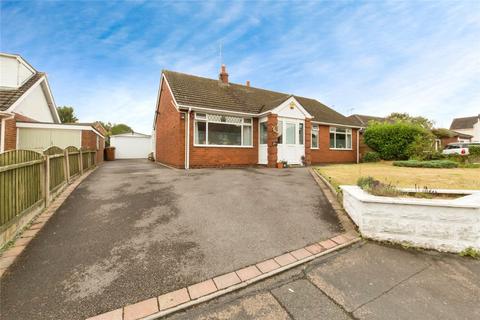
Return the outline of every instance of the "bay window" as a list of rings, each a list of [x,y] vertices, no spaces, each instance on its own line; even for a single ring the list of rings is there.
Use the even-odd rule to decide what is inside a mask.
[[[313,124],[311,134],[312,134],[311,141],[311,148],[314,149],[318,149],[319,147],[319,125]]]
[[[352,149],[352,130],[347,128],[344,128],[330,127],[330,148],[333,149]]]
[[[216,146],[252,146],[253,137],[252,139],[253,132],[252,127],[253,123],[252,118],[246,118],[222,115],[195,113],[195,130],[194,141],[195,145]]]

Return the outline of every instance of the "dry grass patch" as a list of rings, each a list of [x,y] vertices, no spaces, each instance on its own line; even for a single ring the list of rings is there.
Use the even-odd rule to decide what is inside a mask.
[[[316,168],[322,175],[331,181],[334,186],[343,185],[355,185],[359,177],[366,176],[371,176],[380,181],[387,184],[392,184],[401,187],[422,187],[445,189],[480,189],[480,169],[462,168],[442,169],[397,167],[392,165],[392,162],[381,162],[377,163],[347,164],[339,164],[320,166]]]

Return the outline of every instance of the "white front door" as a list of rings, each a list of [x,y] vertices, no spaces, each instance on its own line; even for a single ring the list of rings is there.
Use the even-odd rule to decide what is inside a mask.
[[[265,119],[260,119],[259,124],[259,144],[258,156],[259,154],[258,164],[268,164],[268,144],[267,122],[267,118],[263,118]]]
[[[305,137],[304,120],[293,119],[287,118],[278,118],[278,128],[279,136],[277,148],[278,152],[278,156],[277,157],[278,161],[287,161],[288,164],[302,164],[302,158],[305,154],[305,147],[304,145]]]

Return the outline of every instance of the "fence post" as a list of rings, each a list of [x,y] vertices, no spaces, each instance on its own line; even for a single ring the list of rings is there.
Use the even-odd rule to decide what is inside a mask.
[[[81,148],[79,151],[79,170],[81,176],[83,173],[83,154]]]
[[[64,151],[65,167],[64,165],[65,171],[65,178],[67,183],[69,183],[70,179],[69,161],[69,156],[68,149],[65,149]]]
[[[40,199],[45,199],[46,192],[45,187],[46,174],[45,173],[46,169],[45,166],[46,156],[43,156],[42,159],[43,160],[41,164],[40,162],[40,182],[39,180],[40,188]],[[46,203],[43,204],[46,206]]]
[[[45,206],[46,208],[49,204],[50,200],[50,156],[48,155],[46,155],[45,160],[45,171],[44,186],[45,194],[44,192],[45,198]]]

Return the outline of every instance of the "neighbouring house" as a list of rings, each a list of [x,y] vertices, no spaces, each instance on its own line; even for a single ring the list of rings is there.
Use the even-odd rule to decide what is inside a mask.
[[[105,129],[98,123],[85,123],[61,124],[56,108],[55,102],[45,73],[39,72],[19,55],[0,53],[0,152],[16,149],[29,149],[41,152],[51,146],[56,146],[63,148],[70,146],[92,150],[97,150],[97,162],[103,161],[103,149],[105,145]]]
[[[110,146],[115,147],[115,159],[146,159],[152,151],[152,136],[136,132],[127,133],[114,135],[110,136]]]
[[[452,130],[462,134],[470,135],[473,137],[470,141],[480,142],[480,113],[479,115],[470,117],[457,118],[453,119],[452,124],[451,122],[450,130]]]
[[[358,126],[346,117],[314,99],[252,87],[248,80],[245,86],[229,82],[225,66],[223,64],[218,80],[200,77],[166,70],[162,72],[158,95],[154,125],[155,158],[158,162],[181,168],[265,165],[272,167],[283,161],[293,165],[305,165],[320,163],[358,162]]]
[[[383,122],[387,121],[387,118],[367,115],[353,114],[347,117],[354,123],[361,128],[359,131],[360,136],[359,141],[359,155],[360,159],[364,159],[363,158],[367,152],[371,152],[375,150],[372,149],[365,143],[363,135],[364,130],[368,125],[371,122]]]
[[[436,136],[435,147],[436,150],[441,150],[445,148],[445,146],[451,143],[464,142],[471,142],[473,137],[472,135],[467,134],[443,128],[436,129],[432,129],[432,133]]]

